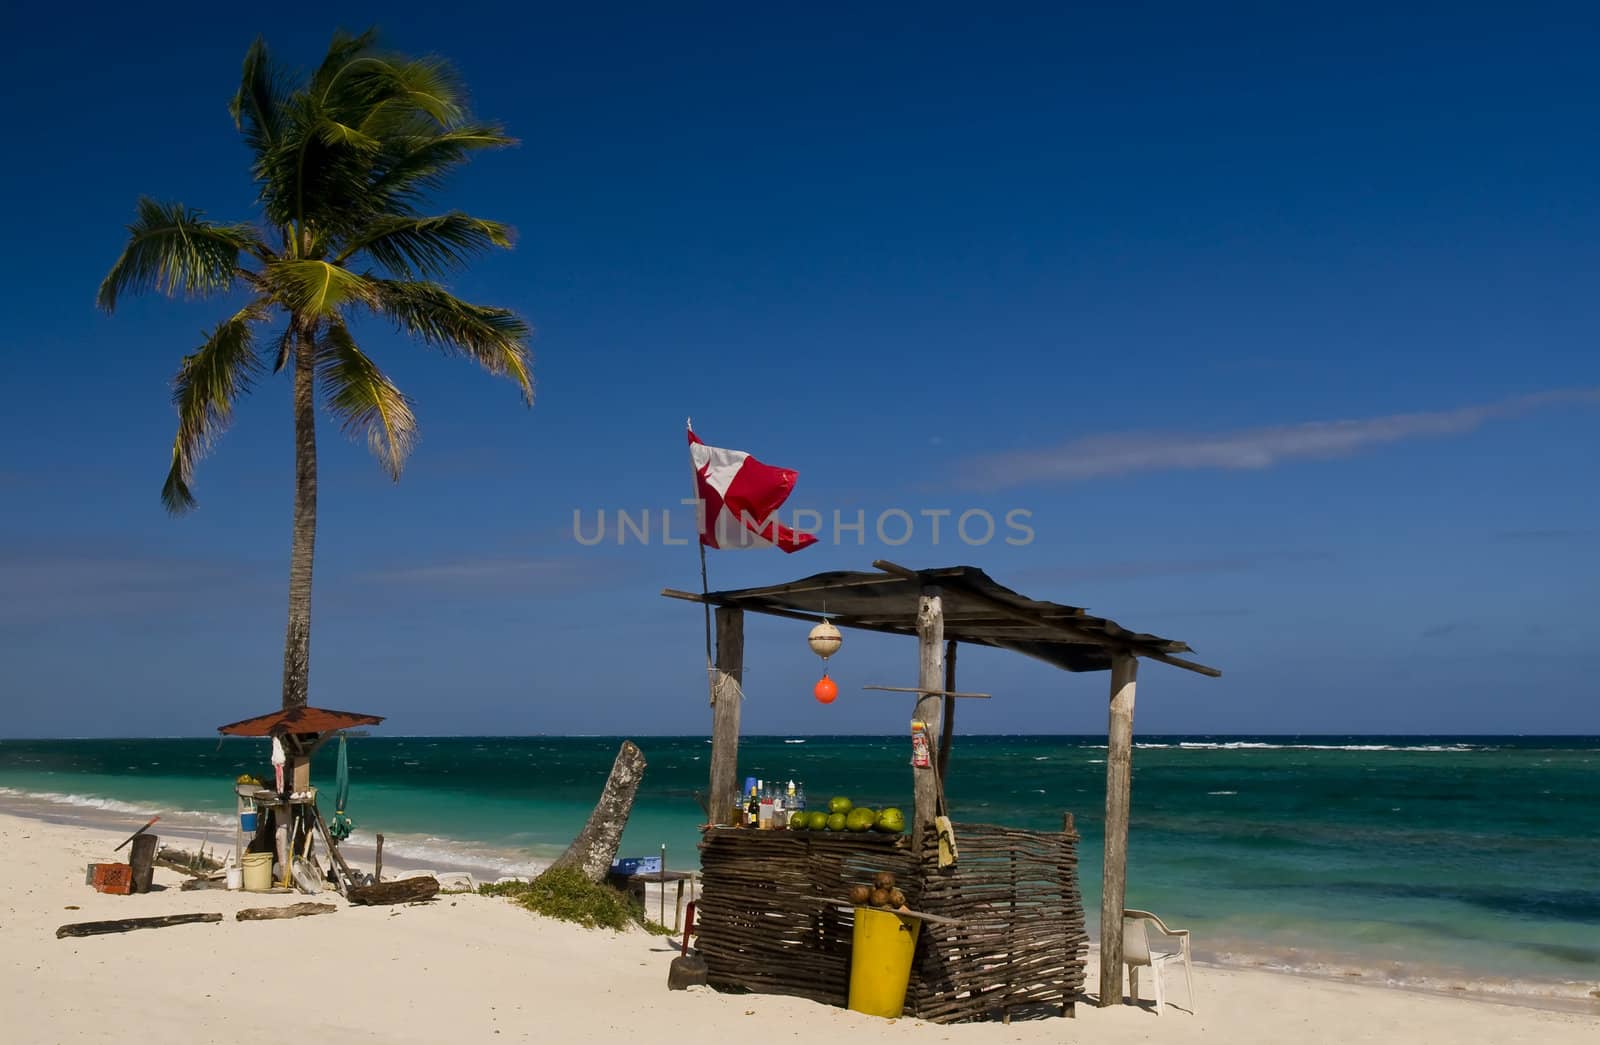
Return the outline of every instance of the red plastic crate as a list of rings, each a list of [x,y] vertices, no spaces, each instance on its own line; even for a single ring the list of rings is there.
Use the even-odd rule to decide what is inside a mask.
[[[91,883],[98,892],[120,895],[127,895],[131,893],[132,877],[132,869],[130,864],[122,863],[100,863],[94,865]]]

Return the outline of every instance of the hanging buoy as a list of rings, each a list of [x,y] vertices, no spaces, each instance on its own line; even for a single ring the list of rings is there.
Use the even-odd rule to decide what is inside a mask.
[[[842,644],[842,636],[839,630],[828,621],[821,621],[811,630],[808,636],[808,643],[812,651],[825,661],[838,651]]]
[[[842,637],[838,629],[828,621],[824,620],[813,627],[808,636],[808,644],[813,652],[824,660],[824,675],[814,686],[814,696],[821,704],[831,704],[837,697],[838,687],[828,676],[826,670],[826,661],[842,646]]]

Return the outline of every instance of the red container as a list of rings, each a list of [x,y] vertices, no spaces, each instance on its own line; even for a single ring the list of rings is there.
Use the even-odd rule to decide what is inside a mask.
[[[91,883],[98,892],[120,895],[130,895],[132,883],[132,869],[130,864],[122,863],[101,863],[93,865]]]

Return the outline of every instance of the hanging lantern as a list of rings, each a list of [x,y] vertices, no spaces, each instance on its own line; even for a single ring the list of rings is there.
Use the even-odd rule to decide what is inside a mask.
[[[818,702],[824,704],[830,704],[837,698],[838,688],[836,683],[825,674],[814,686],[814,695]]]
[[[808,637],[808,643],[812,651],[825,661],[838,651],[842,644],[842,636],[839,630],[828,621],[822,621],[812,628]]]

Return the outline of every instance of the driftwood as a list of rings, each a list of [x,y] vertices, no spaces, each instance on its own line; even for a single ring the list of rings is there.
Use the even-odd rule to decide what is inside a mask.
[[[190,891],[221,890],[226,889],[226,882],[224,878],[219,876],[206,878],[192,878],[185,881],[179,886],[180,891]]]
[[[432,900],[440,890],[439,882],[433,876],[422,876],[364,886],[357,886],[349,888],[347,898],[352,904],[365,905],[381,905]]]
[[[206,855],[202,852],[192,853],[165,845],[156,854],[153,861],[155,865],[179,872],[192,877],[210,877],[211,873],[222,869],[223,865],[220,861]]]
[[[569,867],[578,869],[593,882],[602,882],[612,866],[641,780],[646,767],[646,761],[638,746],[630,740],[622,744],[601,795],[585,827],[564,853],[552,865],[551,869]]]
[[[273,920],[334,913],[338,908],[332,904],[304,902],[280,907],[255,908],[243,909],[237,912],[236,921]]]
[[[95,935],[126,932],[140,929],[159,928],[179,925],[220,922],[223,918],[222,913],[199,913],[75,923],[60,926],[56,932],[56,938],[91,936]]]

